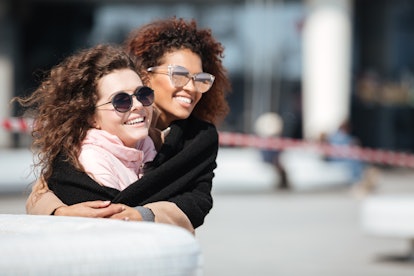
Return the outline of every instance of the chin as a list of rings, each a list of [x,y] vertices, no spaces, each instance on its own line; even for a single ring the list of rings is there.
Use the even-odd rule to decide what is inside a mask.
[[[192,110],[190,111],[186,110],[182,112],[176,112],[178,113],[174,114],[177,119],[187,119],[191,114]]]
[[[135,133],[131,135],[130,134],[131,140],[135,140],[138,141],[143,139],[147,137],[148,135],[148,130],[147,128],[144,132],[144,130],[140,132]]]

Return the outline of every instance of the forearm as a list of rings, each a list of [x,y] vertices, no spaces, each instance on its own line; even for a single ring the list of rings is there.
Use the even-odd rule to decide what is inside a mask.
[[[28,198],[26,202],[26,210],[27,214],[36,215],[48,215],[52,214],[54,210],[62,206],[66,206],[51,190],[44,192],[40,192],[32,191]]]
[[[186,215],[175,203],[164,201],[160,201],[158,202],[150,203],[143,206],[151,209],[155,216],[155,223],[162,223],[174,225],[182,227],[194,234],[194,229],[190,221]]]
[[[191,222],[194,229],[198,228],[200,226],[204,223],[205,218],[213,207],[213,200],[211,194],[207,192],[202,192],[194,190],[190,193],[185,193],[170,199],[169,201],[173,202],[181,211],[185,213],[188,218]]]

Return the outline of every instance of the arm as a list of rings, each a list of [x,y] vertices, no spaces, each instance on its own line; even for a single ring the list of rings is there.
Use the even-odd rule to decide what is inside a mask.
[[[177,172],[178,175],[182,175],[181,179],[182,183],[181,191],[169,197],[168,201],[175,204],[180,211],[184,213],[191,223],[193,228],[197,228],[203,224],[205,218],[213,206],[213,199],[211,193],[214,170],[217,166],[216,161],[218,150],[218,134],[216,128],[211,124],[197,120],[191,117],[188,120],[179,122],[172,126],[172,129],[166,143],[170,143],[181,144],[176,140],[171,142],[169,139],[174,137],[175,128],[180,128],[184,132],[180,140],[184,140],[183,148],[174,156],[174,161],[167,161],[177,166],[171,170]]]
[[[48,189],[48,186],[43,184],[42,180],[38,180],[35,185],[27,201],[27,213],[32,214],[50,215],[56,209],[55,215],[92,217],[106,217],[115,219],[142,220],[141,214],[136,209],[125,206],[121,203],[117,204],[108,204],[110,201],[89,201],[67,205],[60,200],[54,192]],[[191,232],[194,231],[187,217],[174,203],[165,202],[160,202],[152,203],[144,206],[151,209],[155,215],[155,222],[172,224],[183,227]],[[60,184],[53,184],[58,190],[62,189],[57,185],[76,187],[81,186],[83,183],[90,182],[84,186],[86,189],[90,185],[98,185],[86,175],[73,177],[75,173],[75,169],[67,163],[65,165],[61,159],[56,166],[58,168],[65,167],[65,173],[57,175],[55,180]],[[44,187],[39,191],[42,184]],[[56,171],[61,171],[61,168]],[[100,188],[99,184],[97,187]]]
[[[205,218],[212,208],[213,206],[213,199],[211,193],[212,183],[212,179],[214,175],[212,171],[211,172],[198,179],[194,181],[194,189],[190,191],[177,195],[169,199],[170,202],[175,203],[180,210],[187,215],[192,224],[194,228],[201,226],[204,222]]]
[[[50,215],[55,211],[54,215],[61,216],[101,217],[102,218],[107,217],[115,219],[127,219],[139,221],[143,219],[137,210],[130,208],[126,211],[120,207],[120,204],[110,204],[110,201],[93,201],[74,204],[69,206],[65,204],[50,190],[39,191],[36,187],[40,185],[42,180],[38,179],[26,203],[26,210],[28,214],[37,215]],[[194,234],[194,229],[189,219],[186,215],[174,202],[162,201],[160,202],[155,202],[144,205],[144,207],[150,208],[154,214],[156,223],[165,223],[182,227]]]
[[[69,206],[65,204],[43,183],[43,179],[38,179],[35,184],[26,202],[26,210],[27,214],[36,215],[49,215],[53,214],[59,216],[70,216],[93,217],[98,217],[102,218],[112,216],[125,210],[122,206],[113,204],[109,201],[90,201],[72,205]]]
[[[56,209],[63,206],[67,206],[51,191],[46,186],[42,189],[43,183],[42,183],[43,179],[38,179],[34,185],[30,194],[26,202],[26,210],[27,214],[36,215],[49,215],[53,213]]]
[[[91,201],[70,205],[69,206],[62,202],[47,186],[42,183],[43,179],[38,179],[33,187],[32,191],[26,202],[26,210],[28,214],[37,215],[50,215],[55,211],[54,215],[61,216],[101,217],[102,218],[107,217],[115,219],[123,219],[127,218],[131,220],[140,221],[142,218],[139,212],[132,208],[123,209],[121,204],[110,204],[110,201]],[[185,213],[178,208],[174,203],[165,201],[163,202],[157,202],[148,204],[144,206],[151,209],[155,216],[155,222],[170,224],[182,227],[193,233],[194,233],[194,229]]]
[[[212,207],[213,202],[211,194],[212,182],[216,165],[216,158],[218,150],[218,134],[216,128],[212,125],[201,121],[189,122],[185,120],[175,122],[171,127],[171,131],[157,156],[152,163],[153,167],[146,171],[144,176],[137,182],[132,184],[120,193],[114,198],[114,202],[119,202],[131,206],[144,205],[150,203],[162,201],[168,201],[175,204],[186,216],[191,222],[194,229],[203,224],[205,216],[208,214]]]
[[[195,231],[189,219],[183,211],[174,203],[166,201],[158,201],[160,202],[149,203],[143,206],[151,209],[155,216],[155,222],[159,223],[163,223],[170,224],[182,227],[194,234]]]
[[[51,190],[46,190],[42,192],[37,191],[36,187],[39,187],[41,180],[37,180],[33,189],[26,202],[26,213],[33,215],[50,215],[55,211],[54,215],[60,216],[98,217],[103,218],[107,217],[117,219],[125,219],[127,216],[130,220],[141,221],[142,219],[140,213],[136,210],[132,208],[127,211],[120,206],[120,204],[110,204],[110,201],[93,201],[85,202],[68,206],[61,201]],[[155,216],[155,222],[170,224],[182,227],[194,234],[194,229],[185,213],[173,203],[165,201],[166,202],[157,202],[148,204],[144,206],[151,209]],[[110,208],[105,208],[110,206]]]

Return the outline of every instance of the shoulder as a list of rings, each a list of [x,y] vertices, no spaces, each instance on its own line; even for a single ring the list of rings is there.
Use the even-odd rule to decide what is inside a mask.
[[[216,128],[213,124],[204,120],[202,120],[196,117],[191,115],[187,120],[188,120],[188,122],[194,125],[196,125],[211,128]]]
[[[188,119],[188,124],[184,131],[184,147],[191,145],[194,145],[201,150],[203,148],[211,150],[213,148],[218,148],[218,138],[219,140],[218,132],[214,124],[207,122],[191,116]]]
[[[109,154],[109,152],[101,147],[93,144],[83,144],[80,152],[79,159],[95,158],[102,157],[107,158]]]
[[[191,116],[185,121],[187,121],[187,125],[185,128],[185,132],[189,133],[191,135],[206,135],[210,137],[218,137],[218,134],[217,129],[214,124],[208,122],[203,120],[201,120],[193,116]]]
[[[112,166],[109,165],[114,163],[112,162],[116,162],[116,158],[109,152],[101,147],[92,144],[88,144],[82,146],[80,154],[78,160],[79,158],[80,163],[84,166],[85,170],[92,169],[103,168],[107,170]]]
[[[166,143],[173,144],[179,144],[183,143],[186,144],[194,142],[200,143],[200,145],[205,144],[213,143],[214,144],[218,142],[218,133],[216,127],[212,124],[191,116],[184,120],[174,121],[171,125],[171,130],[169,134],[166,139]]]

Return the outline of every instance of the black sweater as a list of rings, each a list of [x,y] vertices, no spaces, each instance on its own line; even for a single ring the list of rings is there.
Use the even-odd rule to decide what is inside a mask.
[[[50,189],[65,203],[69,205],[92,200],[110,200],[115,203],[122,203],[132,207],[144,205],[148,203],[160,201],[169,201],[175,203],[188,217],[195,229],[203,224],[205,217],[211,209],[213,202],[211,194],[212,182],[214,175],[213,171],[216,167],[216,160],[218,149],[218,133],[214,125],[205,122],[192,117],[185,120],[176,121],[171,124],[171,130],[156,157],[149,165],[143,177],[132,184],[122,191],[99,185],[85,173],[77,170],[70,164],[64,160],[64,156],[59,156],[54,163],[53,174],[48,183]]]

